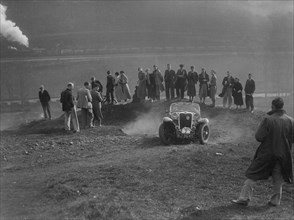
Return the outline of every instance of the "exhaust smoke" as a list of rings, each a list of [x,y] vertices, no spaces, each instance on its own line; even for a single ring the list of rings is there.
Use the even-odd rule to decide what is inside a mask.
[[[0,9],[1,15],[0,22],[1,20],[0,30],[0,34],[8,40],[11,41],[17,42],[27,47],[29,46],[29,42],[27,36],[24,35],[18,26],[13,22],[7,19],[6,13],[7,7],[0,4]]]

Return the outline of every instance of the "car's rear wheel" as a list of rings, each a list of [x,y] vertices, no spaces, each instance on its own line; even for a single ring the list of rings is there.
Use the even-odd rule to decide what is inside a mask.
[[[206,144],[208,141],[210,135],[210,131],[208,125],[206,124],[201,124],[199,127],[198,131],[199,133],[198,135],[200,143],[202,144]]]
[[[172,143],[174,140],[174,133],[172,129],[172,128],[169,127],[169,125],[164,125],[166,124],[162,123],[159,128],[159,136],[161,141],[164,145],[168,145],[172,144]]]

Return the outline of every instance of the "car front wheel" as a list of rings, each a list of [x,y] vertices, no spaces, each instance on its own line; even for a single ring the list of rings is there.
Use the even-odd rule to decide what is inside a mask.
[[[201,144],[205,144],[207,143],[209,138],[210,132],[209,128],[207,124],[201,124],[199,127],[199,131],[198,129],[199,134],[198,137],[199,135],[199,140]]]
[[[168,145],[172,144],[173,140],[173,135],[169,128],[163,124],[161,124],[159,128],[159,136],[161,141],[164,145]]]

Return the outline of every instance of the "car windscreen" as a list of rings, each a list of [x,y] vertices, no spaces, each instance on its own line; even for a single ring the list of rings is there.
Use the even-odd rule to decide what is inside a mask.
[[[188,112],[199,113],[200,115],[200,108],[199,104],[195,103],[182,102],[180,103],[172,103],[170,107],[170,111],[173,112]]]

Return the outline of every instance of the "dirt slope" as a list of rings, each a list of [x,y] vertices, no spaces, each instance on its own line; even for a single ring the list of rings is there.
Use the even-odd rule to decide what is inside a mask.
[[[162,146],[157,134],[158,125],[170,103],[160,102],[161,103],[133,104],[104,107],[103,111],[105,118],[103,126],[92,129],[83,130],[78,134],[67,134],[63,132],[63,117],[50,121],[36,121],[23,125],[17,130],[1,133],[1,219],[166,219],[289,219],[293,219],[294,188],[291,184],[284,187],[282,206],[275,208],[270,208],[265,205],[272,189],[270,181],[265,181],[257,184],[254,199],[248,208],[242,208],[230,204],[230,200],[237,196],[241,185],[244,180],[244,173],[258,145],[253,138],[254,132],[265,113],[257,112],[253,114],[240,110],[231,110],[201,106],[202,115],[210,120],[211,135],[209,144],[205,145],[193,144]]]

